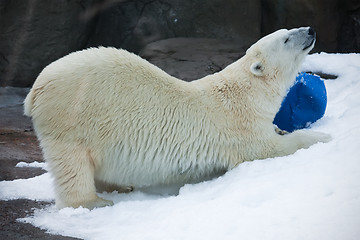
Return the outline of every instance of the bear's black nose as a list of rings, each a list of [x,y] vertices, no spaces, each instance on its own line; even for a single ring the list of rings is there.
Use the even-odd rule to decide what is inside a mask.
[[[311,27],[309,27],[308,34],[312,36],[316,35],[315,34],[315,32],[313,28]]]

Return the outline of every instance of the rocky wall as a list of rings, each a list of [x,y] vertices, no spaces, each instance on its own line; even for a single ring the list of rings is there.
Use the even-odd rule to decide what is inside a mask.
[[[360,2],[355,0],[249,0],[193,0],[189,1],[171,0],[29,0],[0,0],[0,86],[30,87],[39,73],[47,64],[71,52],[88,47],[103,45],[126,49],[133,52],[138,53],[148,45],[160,40],[189,38],[216,39],[240,46],[233,49],[232,54],[241,49],[246,48],[262,36],[279,28],[289,28],[307,25],[311,25],[317,30],[318,36],[316,51],[339,52],[359,52],[360,46]],[[223,52],[215,46],[207,53],[202,50],[201,54],[205,59]],[[153,52],[151,58],[156,59]],[[225,65],[225,61],[217,64]],[[201,45],[198,40],[196,44]]]

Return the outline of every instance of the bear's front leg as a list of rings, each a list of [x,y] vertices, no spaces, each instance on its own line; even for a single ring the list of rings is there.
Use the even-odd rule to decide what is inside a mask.
[[[307,130],[298,130],[291,133],[288,133],[284,135],[280,135],[276,134],[277,139],[275,149],[275,156],[284,156],[289,155],[294,153],[300,149],[304,149],[308,148],[314,144],[321,142],[325,143],[330,141],[333,138],[329,134],[325,134],[325,133]]]
[[[89,153],[90,152],[75,148],[70,150],[68,145],[66,151],[58,151],[60,143],[56,149],[44,149],[46,159],[49,164],[51,172],[54,178],[57,208],[72,207],[76,208],[81,206],[90,209],[113,205],[113,202],[108,200],[103,199],[97,196],[96,192],[94,176],[94,163]],[[50,151],[51,155],[45,153],[49,153]]]

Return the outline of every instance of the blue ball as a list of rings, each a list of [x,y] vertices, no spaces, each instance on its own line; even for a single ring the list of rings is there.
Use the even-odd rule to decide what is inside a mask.
[[[290,89],[287,95],[283,101],[281,107],[274,120],[273,123],[278,126],[281,130],[285,130],[289,132],[308,127],[324,115],[327,103],[327,97],[325,85],[322,79],[317,76],[305,73],[301,73],[296,78],[295,84]]]

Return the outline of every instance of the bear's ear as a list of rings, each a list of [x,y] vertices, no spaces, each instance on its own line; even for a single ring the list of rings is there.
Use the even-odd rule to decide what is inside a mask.
[[[250,66],[250,70],[254,75],[259,76],[263,76],[264,68],[263,64],[260,62],[255,62]]]

